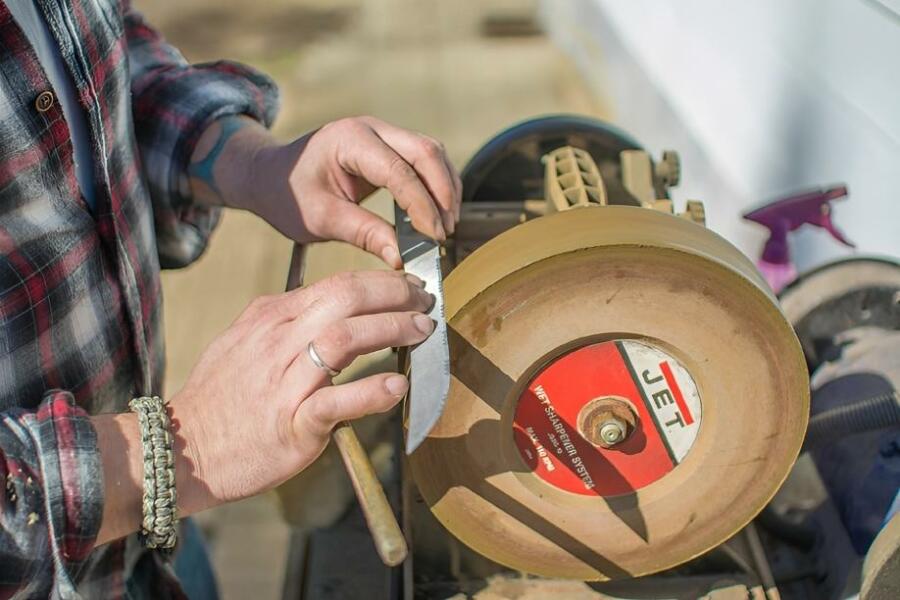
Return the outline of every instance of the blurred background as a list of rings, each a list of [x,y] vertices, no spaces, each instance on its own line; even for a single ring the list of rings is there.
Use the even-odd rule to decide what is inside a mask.
[[[709,226],[755,257],[765,237],[763,229],[739,219],[742,211],[779,195],[806,187],[845,181],[851,198],[837,206],[835,221],[865,253],[900,255],[900,205],[891,186],[900,176],[900,0],[762,0],[747,2],[629,0],[491,0],[448,2],[421,0],[136,0],[135,5],[193,62],[227,58],[246,62],[270,74],[280,85],[283,105],[274,132],[286,141],[336,118],[367,113],[441,139],[459,168],[490,136],[516,121],[546,113],[578,113],[609,120],[623,127],[655,155],[665,148],[678,149],[682,159],[682,184],[672,192],[677,203],[695,197],[705,202]],[[187,270],[164,273],[169,396],[179,389],[203,348],[257,295],[283,291],[292,244],[250,214],[228,212],[203,259]],[[202,514],[224,598],[279,598],[289,536],[272,499],[264,496]],[[822,230],[796,235],[794,257],[802,271],[845,252]]]

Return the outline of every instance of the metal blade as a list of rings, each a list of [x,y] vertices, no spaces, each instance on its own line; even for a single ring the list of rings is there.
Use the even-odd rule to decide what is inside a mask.
[[[397,206],[395,215],[398,240],[405,271],[418,277],[425,282],[425,289],[436,297],[428,316],[435,322],[435,329],[429,337],[410,351],[410,380],[408,420],[406,450],[409,455],[422,443],[441,416],[448,396],[450,380],[450,365],[448,341],[445,317],[439,243],[415,231],[405,213]]]

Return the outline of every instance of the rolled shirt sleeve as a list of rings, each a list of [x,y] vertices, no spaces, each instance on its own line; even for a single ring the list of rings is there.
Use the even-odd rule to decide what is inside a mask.
[[[228,61],[191,65],[126,3],[124,14],[132,92],[132,104],[135,133],[154,209],[161,267],[176,268],[192,263],[202,252],[221,212],[218,207],[201,206],[193,204],[186,172],[192,151],[201,134],[215,120],[228,115],[244,114],[270,127],[277,112],[278,96],[277,87],[269,77],[249,67]]]
[[[102,521],[103,505],[103,487],[102,466],[95,431],[88,415],[78,406],[69,392],[55,390],[47,393],[36,411],[14,408],[0,414],[0,473],[4,486],[0,499],[0,597],[19,595],[26,597],[70,597],[74,596],[78,573],[93,548]]]

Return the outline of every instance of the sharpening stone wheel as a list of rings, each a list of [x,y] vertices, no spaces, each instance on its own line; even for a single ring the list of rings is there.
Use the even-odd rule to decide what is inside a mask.
[[[770,291],[746,257],[721,237],[690,221],[654,210],[627,206],[597,206],[567,210],[529,221],[492,239],[460,263],[445,280],[446,315],[449,323],[452,381],[446,411],[428,439],[410,458],[412,471],[422,496],[445,528],[474,550],[507,567],[542,576],[597,580],[639,576],[673,567],[722,543],[750,521],[779,488],[799,452],[810,408],[807,372],[800,346]],[[631,413],[628,438],[608,449],[590,441],[591,410],[609,401]]]

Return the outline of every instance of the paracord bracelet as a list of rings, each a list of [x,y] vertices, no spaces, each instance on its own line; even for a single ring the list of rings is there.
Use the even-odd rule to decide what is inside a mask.
[[[136,397],[129,402],[130,409],[137,414],[143,451],[143,464],[142,529],[140,533],[141,541],[146,547],[172,551],[176,543],[178,518],[177,513],[173,444],[173,438],[170,431],[170,422],[164,402],[160,397]]]

